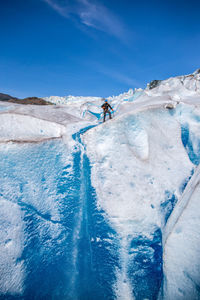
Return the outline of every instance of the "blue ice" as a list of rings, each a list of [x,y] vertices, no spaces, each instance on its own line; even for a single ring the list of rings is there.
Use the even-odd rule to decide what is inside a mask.
[[[21,255],[15,258],[17,263],[23,262],[25,277],[24,276],[22,299],[115,299],[113,286],[116,279],[115,268],[118,264],[118,246],[115,232],[110,228],[103,211],[99,211],[96,206],[96,196],[95,191],[91,185],[89,159],[79,150],[75,151],[71,157],[61,142],[48,142],[43,144],[14,146],[0,152],[0,178],[2,178],[0,188],[0,196],[7,200],[17,204],[22,212],[23,218],[22,220],[25,238]],[[2,298],[6,299],[16,299],[19,295],[14,295],[8,291]],[[22,241],[14,241],[19,244]],[[15,213],[10,210],[10,214]]]
[[[191,161],[194,165],[198,165],[200,162],[200,139],[196,138],[194,133],[191,132],[188,123],[184,123],[181,127],[181,136],[183,144],[186,150]]]

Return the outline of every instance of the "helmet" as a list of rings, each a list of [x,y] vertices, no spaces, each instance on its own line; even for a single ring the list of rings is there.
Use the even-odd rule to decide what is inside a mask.
[[[105,98],[105,102],[108,102],[107,98],[106,100]]]

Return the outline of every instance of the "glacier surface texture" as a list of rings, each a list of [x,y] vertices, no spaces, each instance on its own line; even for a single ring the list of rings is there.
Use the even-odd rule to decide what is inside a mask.
[[[98,97],[53,97],[46,98],[56,105],[43,107],[2,102],[0,106],[0,299],[60,299],[73,300],[116,299],[127,300],[136,299],[191,300],[200,299],[200,143],[200,75],[198,70],[193,74],[171,78],[160,82],[153,88],[130,90],[126,93],[107,98],[114,110],[114,118],[102,124],[102,99]]]

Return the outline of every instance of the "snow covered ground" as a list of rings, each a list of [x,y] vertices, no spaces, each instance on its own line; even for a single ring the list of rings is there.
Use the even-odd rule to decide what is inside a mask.
[[[160,82],[152,89],[130,89],[127,93],[107,98],[114,109],[114,118],[102,124],[102,99],[98,97],[47,97],[55,106],[35,106],[1,102],[0,107],[0,273],[0,299],[7,299],[168,299],[200,299],[200,238],[199,223],[200,137],[200,71],[190,75],[174,77]]]

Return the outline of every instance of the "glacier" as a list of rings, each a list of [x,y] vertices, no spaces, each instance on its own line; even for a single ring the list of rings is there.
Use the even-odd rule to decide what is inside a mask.
[[[102,124],[101,97],[52,96],[45,98],[56,105],[44,107],[0,102],[0,285],[0,299],[122,299],[157,299],[161,300],[188,299],[200,299],[200,227],[199,190],[200,172],[200,73],[198,69],[194,74],[174,77],[161,81],[153,88],[131,90],[118,96],[107,97],[114,110],[114,118]]]

